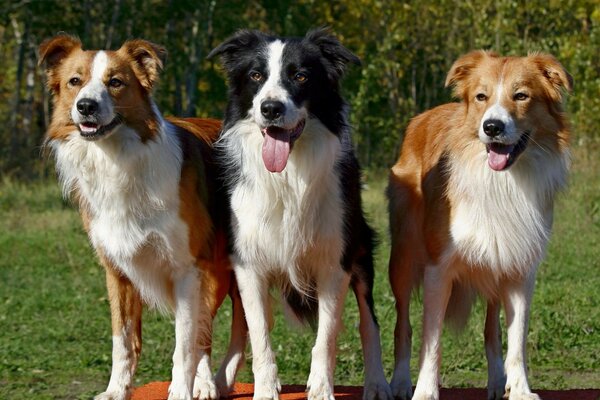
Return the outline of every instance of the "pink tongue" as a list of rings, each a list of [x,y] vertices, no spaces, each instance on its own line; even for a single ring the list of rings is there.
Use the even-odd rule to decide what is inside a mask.
[[[263,130],[264,136],[264,140],[262,150],[262,157],[266,168],[271,172],[280,172],[285,169],[290,153],[290,131],[277,128],[267,128]]]
[[[514,146],[504,146],[492,145],[488,152],[488,164],[493,170],[498,171],[505,169],[508,163],[509,159],[510,152],[513,150]]]

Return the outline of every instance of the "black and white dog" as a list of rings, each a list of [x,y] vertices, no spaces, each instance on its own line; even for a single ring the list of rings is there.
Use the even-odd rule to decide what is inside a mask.
[[[234,247],[232,259],[248,323],[253,355],[255,386],[254,398],[277,399],[280,388],[274,354],[269,340],[270,320],[269,290],[272,285],[280,290],[291,313],[303,321],[318,321],[317,337],[312,352],[311,369],[307,384],[308,399],[333,399],[333,381],[336,341],[341,324],[341,316],[347,289],[351,286],[357,298],[360,314],[360,332],[365,362],[365,398],[392,399],[382,368],[379,332],[373,309],[373,232],[366,222],[361,209],[360,169],[352,147],[347,119],[347,106],[340,94],[339,83],[348,63],[360,64],[360,60],[324,29],[309,31],[304,38],[272,37],[256,31],[240,31],[213,50],[208,57],[221,56],[230,86],[228,106],[219,143],[228,169]]]

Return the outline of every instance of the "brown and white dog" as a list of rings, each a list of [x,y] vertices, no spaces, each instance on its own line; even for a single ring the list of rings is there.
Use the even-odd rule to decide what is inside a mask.
[[[220,121],[206,119],[164,119],[152,99],[151,92],[163,65],[164,48],[143,40],[126,41],[118,51],[84,51],[79,40],[67,35],[60,35],[43,42],[39,47],[40,63],[45,63],[49,88],[55,97],[52,121],[47,132],[47,143],[55,154],[58,174],[65,194],[76,200],[87,233],[105,269],[111,312],[113,338],[112,371],[107,390],[95,399],[126,399],[130,397],[134,374],[141,348],[141,316],[142,302],[163,310],[172,310],[175,315],[175,346],[169,399],[216,399],[232,387],[238,365],[242,360],[246,334],[244,318],[227,255],[225,210],[210,149],[220,130]],[[211,319],[229,291],[232,295],[234,306],[234,323],[230,350],[215,382],[210,370]]]
[[[392,247],[389,270],[398,316],[395,331],[395,368],[391,388],[398,399],[409,399],[412,391],[409,369],[411,338],[409,318],[409,302],[412,290],[422,281],[424,308],[420,372],[413,400],[438,399],[442,325],[445,317],[459,326],[466,322],[476,292],[487,301],[485,344],[488,363],[488,399],[500,399],[506,394],[510,400],[539,398],[530,392],[526,374],[526,341],[529,312],[537,268],[544,255],[551,231],[555,195],[565,184],[568,166],[568,125],[562,107],[563,91],[572,89],[572,78],[552,56],[537,53],[526,57],[502,57],[490,52],[476,51],[459,58],[450,69],[446,83],[462,101],[443,105],[417,116],[408,127],[399,159],[391,170],[388,190]],[[499,312],[502,304],[506,312],[508,349],[503,367]]]

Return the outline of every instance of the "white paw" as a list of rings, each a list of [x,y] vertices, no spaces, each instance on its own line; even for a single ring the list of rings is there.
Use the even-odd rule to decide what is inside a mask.
[[[128,400],[131,396],[131,392],[127,390],[118,391],[112,390],[107,390],[107,391],[99,394],[94,397],[94,400]]]
[[[253,400],[278,400],[281,389],[281,385],[277,376],[277,368],[275,364],[263,367],[259,372],[254,373],[255,381]]]
[[[365,380],[364,387],[363,396],[363,400],[393,400],[392,390],[387,382],[383,376],[379,379],[371,379]]]
[[[333,384],[323,375],[325,374],[311,372],[307,384],[308,400],[334,400],[333,389]]]
[[[169,387],[169,391],[168,400],[193,400],[191,388],[184,384],[173,380]]]
[[[394,376],[391,382],[391,389],[393,398],[400,400],[409,400],[413,397],[412,383],[409,376],[407,379],[398,379]]]
[[[537,394],[533,393],[522,393],[511,391],[509,394],[508,399],[511,400],[541,400],[540,398]]]
[[[199,400],[215,400],[219,399],[219,391],[216,384],[212,379],[212,377],[208,379],[202,378],[197,375],[195,379],[194,384],[193,396]]]
[[[418,390],[418,388],[417,388],[413,397],[412,396],[412,400],[439,400],[439,390],[433,391],[427,393],[423,391]]]

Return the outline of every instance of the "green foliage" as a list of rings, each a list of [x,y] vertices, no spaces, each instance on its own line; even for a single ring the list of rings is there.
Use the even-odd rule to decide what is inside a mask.
[[[40,163],[39,149],[51,109],[50,97],[43,87],[43,73],[36,65],[36,49],[41,41],[59,32],[66,32],[80,36],[86,48],[115,48],[128,38],[141,37],[165,45],[170,54],[155,98],[165,114],[221,117],[225,106],[226,92],[224,77],[217,61],[204,58],[214,46],[239,28],[252,28],[284,35],[303,35],[310,27],[329,25],[346,46],[361,57],[364,65],[350,70],[344,85],[346,95],[352,107],[351,120],[355,130],[355,140],[362,163],[368,166],[387,167],[394,161],[403,132],[410,118],[426,109],[450,100],[450,95],[443,85],[448,68],[459,55],[476,48],[492,49],[503,54],[523,55],[531,51],[543,51],[553,53],[575,77],[575,91],[567,101],[577,139],[583,142],[600,136],[600,3],[596,0],[543,1],[487,0],[460,2],[445,0],[370,0],[324,1],[254,0],[250,1],[180,0],[159,1],[123,0],[101,1],[85,0],[78,2],[21,0],[0,2],[0,132],[0,173],[29,178],[48,175],[48,163]]]

